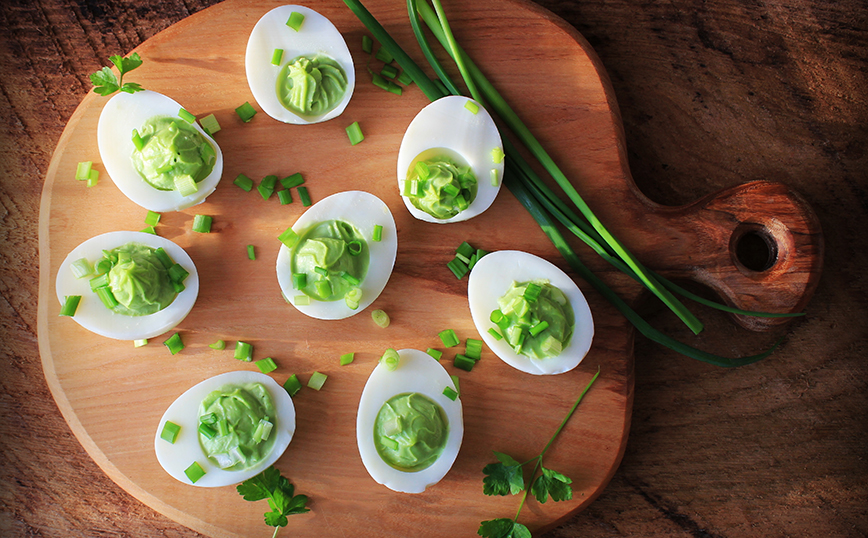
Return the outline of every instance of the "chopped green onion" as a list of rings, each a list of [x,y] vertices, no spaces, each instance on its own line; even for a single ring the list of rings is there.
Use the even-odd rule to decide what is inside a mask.
[[[295,296],[294,300],[294,304],[300,306],[305,306],[310,305],[310,297],[307,295],[302,294],[300,295]]]
[[[448,329],[440,332],[438,335],[446,348],[453,347],[459,344],[459,340],[456,335],[455,331],[452,329]]]
[[[391,65],[384,65],[380,73],[381,76],[390,79],[394,79],[398,74],[398,69]]]
[[[98,296],[103,303],[107,308],[112,309],[118,305],[119,303],[108,286],[104,286],[95,290]]]
[[[107,273],[112,267],[112,263],[110,260],[103,258],[98,261],[95,265],[95,272],[100,275]],[[95,289],[93,286],[93,284],[91,289]]]
[[[476,102],[469,100],[465,102],[465,108],[473,114],[475,115],[477,114],[479,110],[479,106]]]
[[[256,443],[260,443],[267,440],[273,428],[273,423],[268,420],[267,421],[268,417],[263,417],[258,423],[253,435],[253,441]]]
[[[133,341],[134,347],[135,348],[143,347],[147,345],[148,343],[148,339],[138,339]]]
[[[293,188],[303,184],[304,180],[301,173],[295,173],[291,175],[280,180],[280,183],[287,189]]]
[[[87,180],[87,187],[91,187],[95,186],[98,182],[99,175],[99,171],[95,169],[91,169],[89,176]]]
[[[403,70],[398,76],[396,80],[401,83],[405,85],[405,86],[411,84],[413,81],[412,77],[409,74],[406,70]]]
[[[275,48],[273,52],[271,60],[271,64],[278,67],[281,63],[283,54],[283,49]]]
[[[72,295],[70,296],[66,296],[63,304],[60,311],[60,316],[74,316],[79,304],[81,300],[81,295]]]
[[[503,162],[505,155],[502,148],[496,146],[491,152],[492,161],[496,164]]]
[[[442,351],[432,348],[428,348],[426,351],[427,354],[434,358],[434,359],[439,361],[442,357],[443,353]]]
[[[315,266],[314,269],[315,272],[320,275],[328,277],[329,273],[328,269],[319,266]]]
[[[146,233],[153,235],[157,235],[157,233],[154,226],[148,226],[144,228],[139,232]]]
[[[353,310],[357,309],[361,301],[363,295],[361,288],[357,287],[353,287],[345,296],[345,302],[349,308]]]
[[[137,150],[140,151],[144,148],[144,143],[136,129],[133,129],[131,137],[132,137],[132,141]]]
[[[459,194],[460,190],[457,186],[451,184],[447,184],[443,186],[443,191],[447,193],[448,195],[452,196],[456,196]]]
[[[493,328],[489,328],[487,332],[495,338],[495,340],[499,341],[503,339],[503,337],[500,332]]]
[[[184,344],[181,339],[180,333],[176,332],[166,340],[163,342],[170,351],[173,356],[185,348]]]
[[[254,362],[262,373],[269,373],[277,369],[277,366],[274,360],[270,356],[265,358]]]
[[[253,185],[253,180],[243,174],[239,174],[233,182],[236,185],[249,193],[252,189]]]
[[[357,278],[351,274],[345,271],[341,271],[340,275],[342,279],[352,286],[358,286],[361,281]]]
[[[372,77],[372,84],[384,90],[388,91],[389,85],[388,81],[381,75],[373,72]]]
[[[307,384],[308,387],[318,391],[321,389],[327,379],[328,375],[315,371],[311,376]]]
[[[532,336],[536,336],[549,327],[548,321],[543,320],[529,328],[529,332]]]
[[[198,432],[204,437],[209,440],[210,440],[217,436],[217,432],[215,428],[211,427],[209,424],[201,423],[198,426]]]
[[[181,428],[180,426],[170,421],[166,421],[163,426],[160,436],[161,438],[171,444],[174,444],[176,441]]]
[[[389,81],[386,88],[387,90],[388,91],[394,94],[399,96],[402,95],[403,89],[402,87],[391,81]]]
[[[350,352],[340,356],[340,365],[343,366],[347,365],[353,362],[354,358],[354,352]]]
[[[175,264],[171,257],[165,250],[163,247],[159,247],[155,252],[155,256],[156,256],[163,266],[167,270]]]
[[[286,205],[291,204],[293,200],[291,194],[291,190],[286,189],[278,191],[277,196],[278,194],[278,199],[281,205]]]
[[[388,348],[384,353],[378,362],[388,371],[392,371],[396,370],[398,366],[400,361],[400,357],[397,351],[393,348]]]
[[[536,302],[542,290],[541,286],[533,282],[527,283],[527,285],[522,297],[530,303]]]
[[[249,362],[252,360],[253,352],[253,347],[251,344],[241,341],[237,341],[234,351],[234,358],[245,362]]]
[[[194,217],[192,228],[192,231],[199,233],[210,233],[211,231],[212,220],[213,220],[211,216],[196,214]]]
[[[181,108],[178,113],[178,116],[186,121],[191,124],[195,123],[196,121],[196,116],[185,110],[186,109]]]
[[[198,192],[198,185],[190,174],[180,174],[174,178],[174,184],[175,188],[181,196],[189,196]]]
[[[206,474],[205,470],[199,465],[199,463],[194,461],[184,472],[185,474],[192,483],[196,483],[200,479]]]
[[[175,263],[173,266],[168,269],[168,275],[171,280],[175,282],[182,282],[189,276],[189,272],[185,268],[179,264]]]
[[[468,266],[459,258],[457,257],[447,263],[447,266],[450,270],[455,276],[459,280],[465,276],[469,270]]]
[[[460,392],[459,379],[457,375],[451,374],[450,373],[450,377],[454,385],[456,391],[460,394]]]
[[[91,290],[95,292],[98,289],[105,287],[109,285],[108,273],[103,273],[96,277],[90,279],[89,283]]]
[[[386,436],[381,436],[380,439],[382,445],[386,448],[393,450],[398,450],[399,446],[398,441]]]
[[[470,358],[478,361],[481,357],[482,345],[482,341],[477,339],[467,338],[465,345],[465,355]]]
[[[356,145],[365,139],[358,121],[356,121],[347,127],[346,130],[351,145]]]
[[[161,214],[150,210],[148,210],[147,214],[144,220],[145,224],[150,226],[154,226],[158,224],[161,218]]]
[[[261,186],[262,185],[269,189],[273,190],[276,186],[278,179],[276,175],[266,175],[261,182]]]
[[[458,368],[469,372],[472,370],[476,363],[473,359],[461,354],[456,354],[454,361],[454,366]]]
[[[185,285],[180,281],[172,281],[172,285],[175,292],[176,293],[180,293],[186,289]]]
[[[247,245],[246,247],[247,255],[249,260],[255,260],[256,258],[255,253],[255,249],[254,245]]]
[[[496,188],[499,184],[499,175],[497,170],[493,168],[491,169],[490,170],[490,185]]]
[[[462,254],[460,253],[456,253],[455,257],[462,261],[464,263],[469,265],[470,261],[470,258],[466,257]]]
[[[394,58],[387,48],[381,46],[375,56],[375,58],[381,61],[386,64],[391,63],[394,59]]]
[[[443,391],[443,395],[450,399],[450,400],[455,401],[458,396],[458,394],[452,387],[446,386]]]
[[[319,280],[313,284],[319,296],[328,299],[332,294],[332,288],[331,284],[329,280]]]
[[[246,123],[250,121],[254,117],[257,112],[248,101],[234,110],[242,121]]]
[[[81,258],[71,263],[70,267],[72,272],[75,277],[80,279],[93,274],[94,270],[93,266],[87,258]]]
[[[278,239],[288,248],[292,249],[299,239],[299,237],[291,228],[291,227],[278,236]]]
[[[210,412],[199,417],[199,422],[203,424],[212,425],[216,425],[218,421],[218,418],[215,412]]]
[[[307,284],[307,273],[292,273],[292,278],[293,288],[299,290],[303,289]]]
[[[362,45],[362,50],[366,53],[370,54],[373,49],[373,41],[370,36],[366,35],[362,35],[361,41]]]
[[[427,180],[430,176],[430,169],[425,161],[419,160],[415,165],[414,169],[420,180]]]
[[[212,113],[200,119],[199,121],[203,129],[211,136],[212,136],[221,130],[221,127],[218,122],[215,115]]]
[[[548,355],[553,356],[559,355],[562,351],[563,343],[553,335],[549,334],[543,341],[540,345],[541,350]]]
[[[353,240],[347,243],[347,248],[351,256],[357,256],[363,252],[363,246],[360,240]]]
[[[312,202],[309,194],[307,188],[303,186],[299,186],[297,189],[303,207],[309,207]]]
[[[383,310],[377,309],[372,312],[372,318],[376,325],[382,328],[387,328],[390,324],[390,318],[388,314]]]
[[[302,385],[298,378],[296,374],[292,374],[283,384],[284,389],[288,392],[290,396],[294,396],[302,387]]]
[[[92,161],[87,161],[83,162],[78,162],[75,177],[76,180],[87,180],[89,179],[92,166]]]
[[[258,191],[264,200],[268,200],[273,193],[274,191],[273,187],[272,189],[267,188],[264,184],[260,184],[257,188]]]
[[[227,419],[224,418],[219,420],[216,422],[218,434],[220,437],[225,436],[229,434],[229,427]]]
[[[226,345],[225,341],[221,339],[211,344],[209,344],[209,347],[215,350],[224,350]]]
[[[468,243],[465,240],[456,250],[456,254],[459,254],[469,259],[469,258],[476,250]]]
[[[375,225],[373,231],[372,237],[372,241],[376,242],[380,242],[382,239],[383,226],[381,225]]]
[[[293,11],[290,16],[286,23],[286,25],[296,31],[299,31],[302,24],[305,18],[304,14]]]

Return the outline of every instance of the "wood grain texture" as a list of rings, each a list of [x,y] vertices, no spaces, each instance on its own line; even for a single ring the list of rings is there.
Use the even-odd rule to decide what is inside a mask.
[[[573,24],[593,45],[611,78],[624,122],[631,169],[641,191],[660,204],[681,205],[750,179],[779,179],[804,195],[817,212],[827,236],[826,267],[806,319],[763,335],[745,332],[723,317],[699,311],[708,328],[702,336],[690,337],[668,315],[647,307],[655,325],[695,345],[733,354],[752,353],[785,334],[785,341],[775,355],[755,366],[727,372],[696,363],[637,338],[636,397],[630,439],[622,465],[603,495],[584,512],[545,536],[769,536],[802,535],[859,536],[867,534],[865,500],[866,319],[865,246],[860,221],[866,217],[866,52],[865,15],[860,2],[723,2],[540,2]],[[66,427],[43,381],[35,338],[37,272],[36,229],[41,183],[60,133],[87,89],[87,74],[101,66],[107,55],[128,50],[207,3],[4,2],[0,12],[6,32],[2,42],[2,97],[7,111],[2,131],[2,332],[2,483],[0,530],[4,536],[196,536],[123,494],[92,462]]]

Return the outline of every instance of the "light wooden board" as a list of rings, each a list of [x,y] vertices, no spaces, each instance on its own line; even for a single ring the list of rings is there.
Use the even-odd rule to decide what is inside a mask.
[[[159,468],[151,443],[161,414],[180,393],[199,381],[227,370],[257,368],[207,347],[216,339],[252,341],[258,358],[273,356],[280,367],[273,375],[280,382],[297,372],[304,381],[315,369],[331,376],[321,393],[305,389],[294,398],[298,414],[297,435],[277,466],[311,499],[311,513],[291,517],[287,536],[472,536],[481,520],[514,516],[518,497],[484,497],[481,471],[496,449],[523,460],[538,453],[596,369],[603,374],[547,456],[547,465],[573,477],[574,500],[560,503],[527,503],[520,520],[534,530],[550,527],[586,506],[602,491],[621,460],[629,427],[633,385],[632,330],[621,316],[581,280],[595,317],[596,341],[585,361],[571,373],[547,377],[528,376],[508,367],[487,350],[472,374],[454,370],[449,349],[443,365],[461,378],[466,434],[459,458],[444,480],[421,495],[400,495],[376,484],[365,472],[355,445],[355,408],[368,375],[385,347],[440,348],[437,332],[452,327],[462,339],[476,335],[466,301],[466,279],[458,282],[444,265],[464,239],[485,250],[518,249],[538,254],[566,267],[529,216],[505,189],[489,211],[466,223],[441,226],[415,221],[404,208],[395,185],[395,160],[403,131],[427,99],[414,87],[399,98],[368,84],[360,43],[364,28],[341,2],[318,0],[305,4],[329,17],[345,36],[357,63],[357,86],[352,102],[340,118],[317,126],[287,126],[260,114],[249,124],[240,123],[233,108],[252,99],[244,74],[243,56],[248,34],[260,16],[279,3],[228,0],[168,28],[138,48],[146,63],[129,78],[172,97],[197,116],[214,113],[224,129],[216,136],[226,160],[222,185],[200,206],[164,215],[157,231],[186,249],[200,270],[201,290],[195,309],[179,327],[187,348],[172,357],[157,337],[144,349],[94,335],[61,317],[53,288],[58,266],[68,252],[84,240],[106,231],[142,229],[145,211],[126,199],[104,174],[96,145],[96,124],[105,99],[90,93],[82,102],[63,133],[46,178],[40,218],[40,266],[39,342],[46,378],[61,411],[81,443],[108,476],[140,500],[176,521],[211,536],[268,536],[262,517],[266,504],[243,502],[232,487],[206,490],[178,483]],[[809,210],[793,194],[773,184],[756,184],[711,197],[686,208],[660,208],[636,192],[627,168],[618,113],[598,60],[575,31],[538,7],[518,1],[502,0],[483,3],[446,3],[459,40],[528,123],[608,225],[651,266],[673,274],[696,278],[721,291],[727,300],[789,311],[806,303],[818,277],[822,241]],[[375,193],[392,208],[399,234],[398,259],[390,283],[373,306],[391,313],[393,324],[385,331],[374,326],[367,311],[347,320],[327,322],[308,319],[283,302],[274,272],[279,234],[303,212],[298,201],[288,207],[236,188],[230,181],[241,172],[257,180],[268,174],[286,175],[302,171],[314,201],[341,190],[360,189]],[[732,261],[728,242],[738,224],[764,219],[785,224],[771,228],[794,240],[780,246],[788,263],[752,274]],[[403,2],[370,1],[368,7],[405,48],[422,61],[409,30]],[[589,264],[630,302],[639,295],[638,287],[588,255]],[[91,189],[72,179],[77,161],[93,159],[104,177]],[[194,234],[189,228],[196,212],[214,216],[213,234]],[[343,128],[355,120],[361,123],[367,140],[351,148]],[[339,355],[355,350],[355,363],[338,367]],[[246,244],[257,246],[257,261],[246,259]]]

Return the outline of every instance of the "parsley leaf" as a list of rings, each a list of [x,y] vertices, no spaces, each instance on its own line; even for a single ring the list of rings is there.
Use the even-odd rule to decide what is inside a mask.
[[[532,535],[527,527],[508,518],[502,518],[500,519],[490,520],[482,522],[477,532],[478,535],[484,538],[531,538]]]
[[[236,487],[237,492],[247,501],[256,501],[266,499],[272,511],[264,513],[264,521],[269,526],[275,527],[275,534],[278,527],[285,527],[288,523],[287,516],[310,511],[306,506],[308,499],[307,495],[294,495],[294,487],[286,477],[282,476],[275,466],[271,466],[254,477],[243,482]]]
[[[537,477],[531,488],[531,492],[540,503],[545,503],[549,495],[555,501],[572,500],[572,490],[570,486],[572,480],[564,475],[556,471],[548,469],[540,465],[542,474]]]
[[[109,95],[119,90],[128,93],[133,93],[144,90],[139,83],[123,83],[123,78],[125,74],[139,67],[143,61],[138,53],[133,53],[129,57],[125,58],[118,55],[113,55],[109,59],[115,66],[118,69],[119,77],[116,77],[110,67],[104,67],[90,75],[90,79],[94,87],[94,92],[104,96]]]
[[[484,467],[483,472],[486,476],[483,480],[483,493],[490,496],[494,495],[503,496],[510,494],[514,495],[520,492],[524,489],[524,482],[521,464],[509,456],[505,454],[494,451],[494,453],[500,462],[489,464]]]

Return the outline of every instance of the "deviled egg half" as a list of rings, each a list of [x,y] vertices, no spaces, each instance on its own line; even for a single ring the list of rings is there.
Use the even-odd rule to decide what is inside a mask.
[[[342,35],[326,17],[307,7],[296,5],[283,5],[268,11],[255,25],[248,40],[245,56],[245,69],[249,87],[256,101],[265,113],[279,121],[292,124],[306,124],[322,122],[339,116],[347,106],[354,91],[355,73],[352,57]]]
[[[398,492],[409,493],[422,493],[428,487],[440,481],[452,467],[462,443],[464,430],[462,405],[459,396],[453,400],[443,393],[446,388],[457,392],[451,378],[439,362],[425,352],[413,349],[404,349],[397,352],[399,358],[396,369],[391,370],[382,362],[374,368],[363,390],[359,404],[356,427],[357,440],[360,456],[367,471],[376,482]]]
[[[398,186],[406,207],[415,218],[428,222],[445,223],[464,221],[480,214],[490,207],[500,190],[504,169],[502,140],[494,121],[484,107],[471,99],[461,96],[447,96],[430,103],[417,114],[406,130],[398,154],[397,172]]]
[[[239,483],[256,475],[277,461],[289,445],[296,427],[296,412],[290,395],[268,375],[249,371],[233,371],[209,378],[188,389],[171,404],[160,419],[154,442],[157,459],[166,472],[181,482],[202,487],[220,487]]]
[[[397,229],[392,215],[387,205],[375,195],[361,191],[345,191],[326,197],[309,208],[284,235],[284,243],[279,250],[276,267],[278,281],[284,298],[303,314],[318,319],[330,320],[347,318],[365,309],[380,295],[390,278],[397,254]]]
[[[157,212],[181,210],[203,202],[215,189],[221,178],[223,169],[223,157],[219,146],[197,123],[181,117],[182,106],[174,100],[157,92],[146,90],[130,94],[121,91],[107,102],[100,115],[97,130],[98,149],[108,175],[125,196],[143,208]]]
[[[99,335],[120,340],[139,340],[157,336],[177,326],[193,308],[199,292],[199,277],[193,261],[183,249],[170,240],[144,232],[117,231],[103,234],[85,241],[69,253],[59,267],[56,282],[56,294],[62,305],[70,295],[82,297],[72,318],[81,326]]]
[[[489,347],[501,360],[519,370],[536,375],[564,373],[576,367],[590,349],[594,333],[593,319],[586,299],[573,280],[557,267],[546,260],[522,251],[498,251],[482,257],[472,269],[468,284],[468,296],[471,315],[478,332]]]

